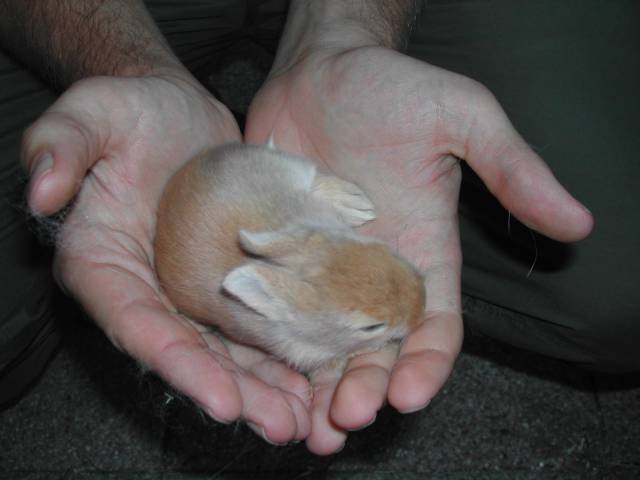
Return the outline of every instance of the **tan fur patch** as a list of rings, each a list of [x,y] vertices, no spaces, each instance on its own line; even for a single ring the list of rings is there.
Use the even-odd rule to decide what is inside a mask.
[[[181,312],[191,317],[206,321],[211,314],[212,303],[218,294],[215,287],[222,281],[221,275],[227,273],[247,259],[239,246],[237,233],[240,229],[257,230],[266,229],[264,216],[247,208],[240,214],[220,199],[214,200],[209,177],[204,167],[209,157],[203,156],[190,162],[171,179],[164,192],[158,211],[158,220],[155,241],[155,266],[162,288]]]
[[[411,327],[415,327],[423,320],[425,304],[425,296],[423,279],[410,265],[392,254],[386,245],[376,244],[363,245],[355,242],[348,242],[334,249],[331,253],[326,271],[323,276],[326,283],[328,300],[335,301],[340,310],[361,312],[380,321],[386,322],[392,326],[405,322]]]

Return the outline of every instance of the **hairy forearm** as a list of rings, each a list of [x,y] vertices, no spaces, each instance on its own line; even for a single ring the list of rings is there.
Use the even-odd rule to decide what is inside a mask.
[[[291,0],[287,22],[280,43],[272,73],[287,68],[309,52],[320,49],[345,49],[376,45],[400,50],[405,47],[414,19],[425,0]]]
[[[389,1],[381,0],[342,1],[340,7],[348,18],[356,24],[363,24],[377,42],[381,45],[395,49],[405,48],[412,27],[420,7],[424,2],[420,0],[393,0]]]
[[[59,88],[65,88],[75,81],[88,76],[103,75],[144,75],[169,69],[180,69],[180,63],[173,54],[152,20],[141,0],[0,0],[0,45]]]

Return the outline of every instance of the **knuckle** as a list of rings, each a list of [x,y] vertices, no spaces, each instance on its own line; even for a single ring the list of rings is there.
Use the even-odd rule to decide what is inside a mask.
[[[495,115],[496,111],[501,113],[502,109],[494,93],[486,86],[478,81],[472,80],[471,92],[474,98],[474,104],[476,107],[477,114],[482,116],[491,115]]]

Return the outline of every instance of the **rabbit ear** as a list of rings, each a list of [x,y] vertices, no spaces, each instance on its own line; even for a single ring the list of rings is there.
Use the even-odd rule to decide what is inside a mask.
[[[247,252],[255,255],[264,256],[281,256],[297,250],[299,240],[308,234],[305,232],[295,232],[290,229],[281,229],[276,231],[250,232],[246,230],[240,230],[239,235],[239,241],[243,249]]]
[[[248,264],[236,268],[227,275],[222,284],[223,288],[255,311],[274,321],[284,320],[289,314],[291,310],[286,297],[281,294],[292,281],[285,278],[288,274],[279,271],[278,267],[270,267],[254,264]]]

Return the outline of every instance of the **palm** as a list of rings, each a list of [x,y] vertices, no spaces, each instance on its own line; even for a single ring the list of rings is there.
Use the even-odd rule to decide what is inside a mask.
[[[412,411],[425,405],[438,391],[448,376],[461,345],[460,278],[461,255],[456,214],[460,181],[460,170],[455,157],[466,158],[484,177],[490,188],[522,218],[546,231],[554,231],[540,218],[543,213],[529,208],[518,200],[520,185],[492,175],[482,163],[498,152],[516,154],[516,159],[528,162],[529,174],[542,176],[544,181],[551,182],[549,173],[512,129],[497,104],[483,87],[468,79],[381,48],[365,48],[334,55],[323,53],[311,54],[288,71],[274,74],[255,99],[248,118],[246,137],[248,141],[261,142],[272,132],[279,147],[316,159],[335,173],[360,185],[376,204],[377,219],[362,229],[364,233],[382,238],[424,272],[427,303],[424,325],[405,340],[397,360],[393,352],[381,352],[354,359],[342,379],[317,379],[310,449],[320,452],[332,451],[344,441],[342,429],[358,428],[369,422],[386,398],[400,411]],[[486,115],[487,125],[479,126],[476,119]],[[559,186],[550,183],[551,194],[558,194]]]
[[[183,164],[202,149],[220,143],[239,140],[239,133],[229,113],[219,104],[196,87],[176,79],[146,78],[142,79],[95,79],[74,86],[43,116],[27,135],[26,145],[39,145],[53,151],[57,162],[76,159],[77,165],[56,163],[56,168],[89,168],[78,192],[74,206],[66,220],[60,235],[56,261],[56,271],[61,282],[85,307],[115,344],[158,373],[178,390],[190,396],[211,415],[223,421],[235,420],[239,416],[265,430],[272,440],[280,442],[305,437],[309,428],[303,399],[306,383],[302,377],[257,352],[244,349],[232,355],[216,337],[194,323],[177,314],[162,293],[153,271],[153,241],[157,206],[166,181]],[[55,195],[63,190],[68,179],[59,174],[55,188],[49,188],[49,198],[41,204],[55,205]],[[80,132],[82,138],[72,138]]]

